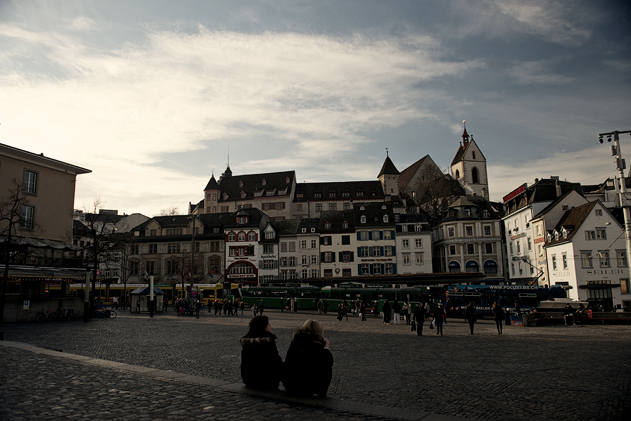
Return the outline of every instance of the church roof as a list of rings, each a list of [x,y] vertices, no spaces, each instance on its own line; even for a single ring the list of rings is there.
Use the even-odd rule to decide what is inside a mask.
[[[204,190],[204,191],[211,190],[219,190],[219,185],[216,180],[213,174],[207,185]]]
[[[382,167],[380,172],[377,177],[378,178],[385,174],[394,175],[399,175],[400,173],[390,159],[389,156],[387,156]]]
[[[405,190],[412,179],[422,165],[428,157],[431,161],[431,156],[430,158],[428,154],[405,169],[400,173],[399,182],[399,190]]]

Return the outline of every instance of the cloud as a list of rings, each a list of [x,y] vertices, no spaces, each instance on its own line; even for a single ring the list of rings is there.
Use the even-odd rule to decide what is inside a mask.
[[[290,166],[293,158],[302,156],[339,166],[344,156],[357,150],[367,141],[360,132],[401,125],[409,121],[435,118],[418,100],[424,85],[439,78],[460,77],[468,71],[485,65],[480,60],[452,61],[442,58],[438,43],[430,37],[412,36],[402,39],[377,39],[356,35],[342,38],[291,33],[246,34],[226,31],[213,31],[201,26],[194,32],[149,30],[144,40],[110,51],[85,45],[75,33],[39,32],[9,24],[0,25],[0,36],[8,40],[10,63],[0,68],[1,113],[4,142],[46,154],[93,170],[93,174],[81,176],[77,196],[83,196],[87,190],[98,191],[101,198],[116,197],[121,206],[146,209],[147,203],[137,201],[150,191],[154,198],[167,191],[179,192],[171,198],[177,203],[161,203],[157,208],[199,198],[208,176],[193,184],[189,167],[180,172],[162,167],[165,155],[176,153],[209,153],[208,167],[224,162],[224,148],[220,158],[212,151],[228,142],[239,147],[244,168],[269,167],[278,159]],[[36,51],[41,70],[20,71],[33,57],[19,51]],[[262,148],[259,139],[264,135],[282,146],[273,150]],[[87,29],[96,26],[93,20],[78,18],[73,27]],[[437,95],[426,87],[428,95]]]
[[[548,61],[532,61],[528,62],[514,62],[507,73],[519,84],[523,85],[540,84],[565,84],[573,82],[574,78],[554,73],[550,71],[551,63]]]
[[[560,176],[562,180],[580,183],[584,185],[593,185],[601,183],[608,178],[616,176],[616,170],[607,148],[600,144],[600,147],[588,148],[576,152],[560,151],[543,158],[524,161],[518,164],[489,164],[488,169],[489,174],[491,199],[495,201],[501,201],[502,197],[524,183],[533,184],[535,179],[549,178],[551,176]]]
[[[87,31],[99,29],[97,23],[92,19],[86,16],[79,16],[71,21],[69,28],[76,31]]]

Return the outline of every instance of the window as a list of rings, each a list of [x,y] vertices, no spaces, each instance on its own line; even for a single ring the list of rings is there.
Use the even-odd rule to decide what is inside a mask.
[[[221,206],[221,211],[222,213],[226,213],[229,212],[229,206]],[[227,196],[226,194],[225,196]]]
[[[351,274],[351,269],[342,269],[342,276],[345,277],[349,277],[353,276]]]
[[[552,254],[554,255],[551,255],[552,261],[552,268],[553,270],[557,270],[557,262],[556,255]]]
[[[384,255],[387,256],[393,256],[393,247],[391,246],[384,246]]]
[[[385,230],[387,231],[383,231],[383,239],[386,240],[390,240],[392,237],[392,232],[389,230]]]
[[[581,260],[582,268],[592,268],[592,260],[591,251],[581,251]]]
[[[497,272],[497,263],[494,261],[489,260],[484,263],[484,273],[487,274],[496,274]]]
[[[415,258],[417,266],[418,265],[423,265],[423,253],[415,253]]]
[[[375,240],[379,240],[381,238],[380,231],[373,231],[372,234],[372,239]]]
[[[389,221],[389,216],[387,215],[383,215],[383,221],[384,223],[388,223]]]
[[[595,240],[595,231],[585,231],[585,234],[586,240]]]
[[[348,235],[344,235],[341,237],[342,241],[342,245],[350,245],[350,236]]]
[[[595,216],[602,216],[602,209],[596,209],[595,212]]]
[[[296,257],[294,256],[290,256],[288,262],[289,266],[291,267],[295,267],[296,265]]]
[[[332,263],[333,261],[333,253],[331,252],[324,252],[323,257],[324,255],[324,263]]]
[[[492,254],[493,252],[493,243],[485,243],[485,253],[488,254]]]
[[[243,216],[241,217],[237,217],[237,223],[243,225],[247,224],[248,222],[248,218],[247,216]]]
[[[177,262],[175,261],[167,261],[166,273],[169,274],[173,274],[177,273]]]
[[[149,275],[153,275],[154,273],[155,262],[151,261],[147,261],[145,267],[146,273]]]
[[[359,234],[359,238],[361,241],[365,241],[368,240],[368,232],[366,231],[361,231]]]
[[[422,239],[418,238],[416,239],[415,240],[415,248],[422,248]]]
[[[243,232],[239,232],[238,237],[238,241],[245,241],[246,239],[246,234]]]
[[[274,245],[272,244],[264,244],[263,247],[263,254],[273,254],[274,252]]]
[[[296,208],[299,212],[303,210],[302,205],[303,204],[297,204],[297,208]]]
[[[605,240],[607,239],[606,234],[606,229],[604,228],[596,228],[596,239],[599,240]]]
[[[275,235],[275,232],[273,231],[267,231],[265,234],[265,239],[270,240],[274,239]],[[250,241],[255,241],[255,235],[253,240]]]
[[[331,229],[331,224],[330,222],[326,222],[324,228],[324,229],[329,230]]]
[[[518,239],[516,242],[517,248],[517,254],[520,254],[521,252],[521,243]]]
[[[157,244],[149,244],[149,254],[156,254],[157,252]]]
[[[168,243],[167,246],[167,252],[170,253],[179,253],[180,251],[180,243]]]
[[[311,264],[317,264],[317,255],[311,255]]]
[[[305,240],[301,240],[300,243],[300,248],[302,249],[306,249],[307,247],[307,241]]]
[[[409,247],[409,239],[403,239],[402,242],[402,246],[404,249],[408,249]]]
[[[329,210],[332,211],[336,211],[337,209],[337,203],[329,203]]]
[[[403,265],[407,266],[410,265],[410,255],[409,253],[406,253],[402,254],[402,259]]]
[[[137,261],[131,261],[130,264],[130,275],[134,276],[139,274],[139,262]]]
[[[283,267],[287,267],[288,265],[288,258],[286,257],[281,257],[280,262],[280,266]]]
[[[279,251],[283,252],[287,252],[287,243],[285,242],[281,242],[281,250]]]
[[[475,254],[475,245],[473,244],[467,244],[467,254]]]
[[[373,273],[377,275],[377,274],[381,274],[381,264],[373,264]]]
[[[599,263],[601,268],[606,268],[610,267],[609,251],[608,250],[604,250],[599,252]]]
[[[487,236],[491,236],[491,227],[487,225],[483,227],[484,231],[484,235]]]
[[[473,236],[473,227],[471,226],[467,226],[465,227],[466,235],[467,236]]]
[[[453,227],[449,227],[448,230],[448,236],[450,237],[454,237],[455,235],[455,228]]]
[[[625,267],[627,266],[626,257],[626,251],[624,250],[616,250],[617,266],[620,267]]]
[[[464,208],[464,214],[466,217],[470,217],[471,215],[471,209],[469,208]]]
[[[317,269],[312,269],[310,272],[310,276],[311,278],[315,278],[319,277],[319,270]]]
[[[296,245],[294,241],[288,243],[289,247],[289,252],[294,252],[296,251],[296,247],[295,247]]]
[[[317,203],[315,207],[316,212],[321,212],[322,210],[322,203]]]
[[[363,257],[368,257],[369,255],[369,247],[365,246],[361,247],[360,248],[360,256]]]
[[[361,215],[360,220],[361,223],[364,224],[366,223],[366,217],[365,215]]]
[[[531,251],[532,249],[532,244],[531,239],[529,236],[527,239],[527,243],[528,251]]]
[[[629,279],[620,279],[621,289],[621,293],[626,294],[630,293],[629,292]]]
[[[350,210],[350,203],[343,203],[343,210]]]
[[[301,277],[302,279],[306,279],[308,276],[308,271],[307,269],[303,269],[301,272]]]
[[[564,270],[568,269],[567,255],[568,254],[564,253],[562,255],[562,265]]]
[[[21,208],[21,213],[20,228],[24,230],[32,230],[34,227],[34,206],[23,205]]]
[[[342,262],[347,263],[352,261],[351,258],[351,252],[349,251],[343,251],[342,254]]]
[[[26,170],[24,172],[23,187],[22,189],[23,193],[35,195],[37,192],[37,179],[38,173]]]
[[[370,247],[370,256],[375,257],[379,257],[380,255],[380,247],[378,246],[372,246],[374,247]]]
[[[324,237],[320,237],[322,246],[323,245],[332,245],[332,237],[330,236],[322,236]]]
[[[228,235],[228,241],[232,242],[236,240],[236,234],[234,232],[230,232]]]
[[[248,241],[256,241],[256,233],[252,232],[249,232],[248,235]],[[272,234],[273,236],[273,232],[269,232]]]
[[[452,255],[456,255],[456,246],[454,245],[450,245],[449,248],[449,254]]]
[[[316,248],[317,246],[317,240],[313,239],[315,240],[311,240],[311,248]]]

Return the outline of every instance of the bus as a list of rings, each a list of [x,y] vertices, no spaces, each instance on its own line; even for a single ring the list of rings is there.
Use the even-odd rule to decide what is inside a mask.
[[[566,298],[566,290],[561,286],[553,286],[549,288],[545,288],[537,286],[519,285],[453,285],[448,287],[445,296],[445,303],[448,296],[451,303],[450,315],[455,316],[464,316],[465,307],[471,302],[475,305],[477,316],[492,316],[492,307],[495,302],[502,306],[505,312],[510,313],[515,312],[515,303],[518,303],[521,311],[530,311],[539,305],[540,302],[552,300],[558,298]]]
[[[302,285],[296,284],[257,286],[244,285],[240,290],[243,301],[248,306],[263,304],[264,308],[269,308],[280,309],[282,299],[283,307],[291,307],[291,301],[295,300],[296,309],[303,310],[315,310],[317,307],[317,302],[320,297],[320,288],[316,286]]]

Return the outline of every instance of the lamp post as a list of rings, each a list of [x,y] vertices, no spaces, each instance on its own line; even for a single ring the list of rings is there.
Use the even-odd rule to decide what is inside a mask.
[[[192,297],[193,287],[193,275],[194,263],[195,241],[195,230],[196,220],[199,220],[199,215],[192,215],[188,217],[193,220],[192,229],[191,252],[191,262],[190,275],[191,273],[190,280],[190,293]]]
[[[625,131],[616,131],[599,134],[599,142],[604,144],[604,137],[606,137],[608,142],[614,141],[614,145],[611,145],[611,153],[615,158],[614,162],[615,162],[618,173],[619,191],[619,204],[623,210],[626,248],[626,253],[627,267],[631,266],[631,200],[627,194],[627,189],[624,174],[624,170],[626,166],[625,162],[622,157],[619,139],[619,134],[630,134],[631,130]]]

